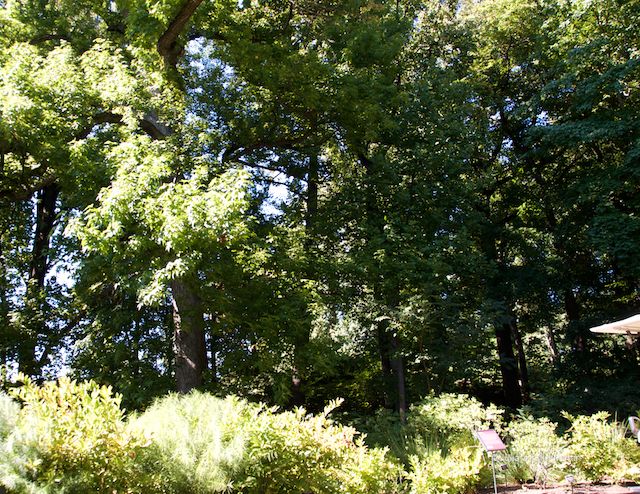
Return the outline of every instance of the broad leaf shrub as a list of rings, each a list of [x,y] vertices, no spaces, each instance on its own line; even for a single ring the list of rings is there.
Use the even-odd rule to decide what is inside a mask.
[[[392,493],[398,490],[397,482],[401,472],[400,467],[387,459],[385,450],[367,448],[355,429],[333,423],[327,416],[339,403],[335,402],[325,409],[324,413],[314,416],[308,415],[301,409],[292,412],[276,413],[264,409],[258,416],[249,443],[249,462],[242,492],[261,493],[317,492],[336,493]]]
[[[589,481],[600,481],[607,478],[615,482],[623,480],[640,480],[640,472],[637,467],[640,462],[640,448],[635,440],[626,436],[626,427],[616,421],[608,422],[609,414],[605,412],[600,412],[589,416],[571,416],[565,412],[564,416],[571,421],[571,427],[567,432],[569,440],[569,468],[579,476]]]
[[[156,402],[150,409],[126,422],[120,407],[120,397],[111,395],[111,390],[92,383],[79,383],[62,378],[58,383],[47,383],[40,388],[27,381],[13,393],[23,406],[19,411],[16,403],[4,396],[0,398],[1,430],[0,484],[11,493],[43,494],[48,493],[139,493],[198,494],[226,492],[241,492],[245,494],[268,494],[302,492],[361,494],[398,492],[402,468],[387,459],[385,450],[366,447],[353,428],[336,425],[327,416],[336,403],[318,416],[307,415],[303,410],[281,413],[231,397],[223,399],[195,392],[185,396],[170,395]]]
[[[543,486],[547,483],[563,480],[565,475],[564,470],[568,460],[568,443],[567,439],[556,434],[557,424],[545,418],[536,419],[530,416],[521,416],[509,424],[506,433],[508,440],[508,450],[496,455],[496,461],[507,465],[506,476],[510,479],[520,483],[533,482]]]
[[[424,399],[413,407],[408,417],[407,430],[410,440],[411,448],[409,478],[412,494],[462,494],[487,483],[490,476],[488,465],[473,431],[486,429],[490,427],[501,430],[503,423],[503,410],[492,405],[486,406],[474,398],[461,394],[446,393],[438,396],[432,395]]]
[[[407,419],[406,427],[401,425],[398,418],[386,413],[382,413],[363,421],[365,430],[371,431],[370,441],[377,445],[388,445],[407,470],[407,484],[412,494],[460,494],[468,492],[481,485],[485,485],[490,478],[487,462],[472,431],[491,427],[501,429],[503,421],[503,411],[493,405],[485,406],[475,399],[463,394],[443,394],[438,396],[432,395],[413,405]]]
[[[423,458],[414,455],[410,457],[411,467],[408,478],[411,487],[410,494],[462,494],[471,492],[481,483],[481,472],[485,464],[482,451],[477,447],[469,446],[467,447],[455,447],[445,456],[440,452],[436,451]]]
[[[484,407],[472,398],[460,395],[431,396],[414,407],[401,434],[393,420],[388,421],[403,448],[405,472],[400,461],[389,460],[386,448],[367,448],[354,428],[336,424],[328,416],[338,403],[333,403],[321,414],[313,416],[300,409],[284,413],[232,397],[222,399],[196,392],[186,395],[170,395],[158,401],[146,411],[125,421],[118,396],[92,382],[78,383],[65,379],[38,387],[25,378],[25,385],[12,391],[13,398],[0,393],[0,485],[10,494],[88,493],[109,494],[200,494],[217,493],[270,494],[289,493],[402,494],[465,494],[490,480],[486,459],[471,432],[475,429],[502,427],[502,411],[494,407]],[[565,436],[557,436],[555,424],[547,420],[521,416],[502,431],[510,437],[508,453],[503,457],[513,479],[544,484],[572,473],[580,480],[639,480],[640,449],[620,424],[608,422],[605,412],[589,416],[567,416],[573,424]]]
[[[0,392],[0,445],[4,444],[7,437],[14,429],[17,423],[20,409],[19,405],[5,393]]]
[[[466,395],[460,394],[445,393],[438,396],[431,395],[412,407],[407,424],[408,433],[416,439],[425,438],[429,444],[437,443],[440,449],[446,451],[454,447],[476,446],[477,442],[473,434],[473,430],[481,430],[491,427],[500,431],[503,424],[503,410],[492,405],[486,406],[474,398]]]
[[[23,493],[46,493],[53,492],[76,493],[115,493],[140,492],[152,488],[151,478],[146,476],[137,466],[136,456],[143,448],[142,439],[127,432],[120,404],[120,397],[112,395],[110,388],[97,386],[94,382],[78,383],[62,377],[57,383],[47,383],[40,387],[33,384],[28,378],[24,378],[24,385],[13,390],[13,396],[23,404],[13,428],[3,443],[3,457],[0,461],[0,481],[10,492]]]
[[[131,422],[131,428],[151,438],[152,444],[147,450],[144,460],[148,468],[153,468],[162,475],[165,493],[182,493],[242,492],[248,494],[267,494],[298,492],[347,493],[392,493],[397,491],[401,469],[387,459],[384,449],[368,449],[356,435],[355,429],[334,424],[328,417],[331,407],[318,416],[307,415],[302,409],[281,413],[231,397],[223,400],[209,395],[195,392],[185,396],[170,395],[156,402],[151,408]]]

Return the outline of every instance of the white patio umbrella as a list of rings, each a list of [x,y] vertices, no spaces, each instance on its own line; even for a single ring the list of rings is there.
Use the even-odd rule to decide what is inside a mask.
[[[591,328],[590,331],[596,333],[619,334],[634,336],[640,336],[640,314],[638,314],[625,319]]]

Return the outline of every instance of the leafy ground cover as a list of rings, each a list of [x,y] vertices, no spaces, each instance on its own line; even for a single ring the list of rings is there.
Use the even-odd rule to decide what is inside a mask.
[[[399,425],[392,416],[381,415],[359,423],[364,430],[376,431],[367,438],[352,426],[340,424],[329,416],[341,403],[333,402],[321,414],[311,415],[301,408],[285,412],[231,396],[222,398],[200,392],[164,396],[143,412],[126,415],[120,404],[121,397],[92,382],[77,383],[66,378],[39,386],[26,379],[24,385],[13,389],[10,396],[0,394],[0,484],[10,493],[166,493],[170,494],[243,493],[249,494],[298,493],[465,494],[492,484],[489,462],[474,439],[472,430],[494,426],[509,442],[509,450],[496,456],[497,464],[508,466],[499,472],[501,483],[526,483],[540,487],[565,482],[570,474],[576,482],[640,480],[640,447],[626,435],[623,427],[603,413],[587,416],[565,416],[571,426],[561,435],[552,421],[522,415],[507,423],[502,410],[464,395],[446,394],[426,398],[411,411],[405,424]]]

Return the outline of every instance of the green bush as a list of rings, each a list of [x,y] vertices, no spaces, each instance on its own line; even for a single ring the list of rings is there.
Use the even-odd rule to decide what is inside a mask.
[[[427,444],[436,445],[445,452],[454,447],[461,447],[478,445],[472,431],[486,429],[491,426],[500,432],[503,421],[503,411],[493,405],[485,406],[474,398],[460,394],[442,394],[438,396],[430,396],[413,406],[408,417],[407,429],[409,434],[418,440],[422,440]]]
[[[564,478],[564,468],[567,462],[567,440],[556,434],[557,425],[545,418],[537,419],[525,416],[510,423],[507,429],[507,434],[509,438],[507,451],[497,455],[496,460],[507,465],[506,477],[521,483],[532,481],[538,484],[544,485],[548,482],[558,481]]]
[[[248,441],[252,426],[258,414],[258,409],[232,396],[223,400],[207,394],[193,392],[187,395],[171,394],[157,401],[141,415],[131,419],[129,427],[134,433],[148,438],[150,444],[140,459],[146,469],[155,471],[162,483],[164,493],[208,493],[230,491],[235,485],[235,481],[245,467]]]
[[[578,416],[574,417],[565,413],[564,416],[571,421],[571,428],[567,431],[569,442],[569,460],[570,468],[578,475],[586,480],[599,481],[608,478],[616,482],[626,479],[631,480],[636,480],[640,477],[637,466],[640,461],[640,450],[636,441],[626,436],[626,427],[617,422],[608,422],[609,414],[605,412],[600,412],[590,416]]]
[[[20,410],[20,406],[6,394],[0,392],[0,486],[8,487],[16,483],[13,479],[15,476],[12,466],[17,460],[12,453],[13,447],[11,438],[16,428],[18,422]]]
[[[10,433],[15,429],[18,419],[20,408],[18,404],[7,395],[1,392],[0,393],[0,445],[2,445]]]
[[[328,418],[331,407],[318,416],[307,415],[303,410],[281,413],[231,397],[223,400],[198,392],[186,396],[170,395],[157,402],[145,412],[125,423],[119,397],[92,382],[79,384],[67,379],[37,387],[28,381],[14,392],[22,407],[5,395],[0,395],[0,481],[12,493],[141,493],[145,492],[195,494],[222,492],[242,492],[247,494],[296,492],[387,493],[400,492],[399,479],[404,473],[398,464],[388,460],[385,449],[366,447],[354,428],[337,425]],[[407,478],[412,493],[461,494],[478,485],[484,462],[470,430],[501,424],[501,411],[492,407],[485,408],[473,399],[458,394],[427,398],[412,410],[407,427],[401,428],[392,420],[410,469]]]
[[[328,417],[331,407],[318,416],[307,415],[303,410],[281,413],[231,397],[224,400],[200,393],[166,396],[140,415],[125,421],[118,396],[92,382],[81,384],[65,379],[38,387],[27,381],[13,392],[23,408],[4,395],[0,396],[0,484],[12,494],[85,493],[111,494],[126,493],[207,494],[219,492],[241,492],[245,494],[268,494],[302,492],[361,494],[398,492],[402,469],[387,459],[385,450],[365,447],[353,428],[336,425]]]
[[[38,387],[26,379],[24,385],[12,391],[14,395],[23,404],[12,429],[3,445],[3,457],[0,461],[0,481],[10,492],[23,493],[47,493],[51,492],[78,493],[115,493],[142,492],[150,486],[144,474],[136,468],[135,457],[142,448],[142,439],[127,432],[119,404],[121,398],[112,396],[110,388],[100,387],[93,382],[79,383],[65,379]]]
[[[463,494],[484,483],[488,477],[487,462],[472,431],[486,429],[491,426],[498,430],[502,427],[503,411],[492,405],[484,406],[477,400],[466,395],[456,394],[444,394],[437,396],[430,396],[413,406],[408,417],[405,442],[409,461],[409,479],[412,494],[426,493],[433,494]]]
[[[397,488],[396,482],[401,469],[386,459],[385,450],[367,448],[354,428],[334,424],[327,415],[338,404],[334,403],[317,416],[306,415],[303,409],[277,414],[269,412],[260,413],[255,424],[255,431],[250,440],[250,455],[252,459],[245,485],[250,492],[261,493],[315,492],[334,493],[377,493],[394,492]]]
[[[411,456],[411,469],[408,477],[411,487],[410,494],[460,494],[471,492],[479,484],[481,471],[484,466],[482,451],[476,447],[453,448],[446,457],[439,452],[434,452],[423,458],[416,456]]]
[[[192,494],[223,492],[241,492],[247,494],[270,494],[296,492],[349,493],[383,493],[396,491],[400,468],[387,460],[383,449],[367,449],[357,437],[354,429],[337,425],[327,418],[330,408],[323,414],[315,416],[308,415],[302,410],[280,413],[233,398],[221,399],[201,393],[191,393],[185,396],[171,395],[156,402],[151,408],[131,422],[132,429],[150,438],[152,444],[145,452],[144,461],[148,468],[154,468],[163,479],[166,493]]]
[[[407,469],[410,465],[410,457],[413,455],[424,455],[426,451],[430,451],[429,445],[425,444],[423,438],[416,438],[408,434],[407,426],[401,420],[399,414],[391,412],[387,410],[379,410],[373,415],[363,415],[352,418],[347,422],[358,430],[363,432],[363,436],[367,445],[379,448],[387,448],[392,456],[399,460]]]

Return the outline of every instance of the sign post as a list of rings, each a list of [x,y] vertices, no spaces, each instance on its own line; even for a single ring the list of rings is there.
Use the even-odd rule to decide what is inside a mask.
[[[497,494],[497,487],[495,467],[494,456],[494,451],[501,451],[506,449],[506,446],[500,438],[495,430],[489,429],[490,430],[475,431],[476,436],[486,451],[491,454],[492,467],[494,490],[494,494]]]

